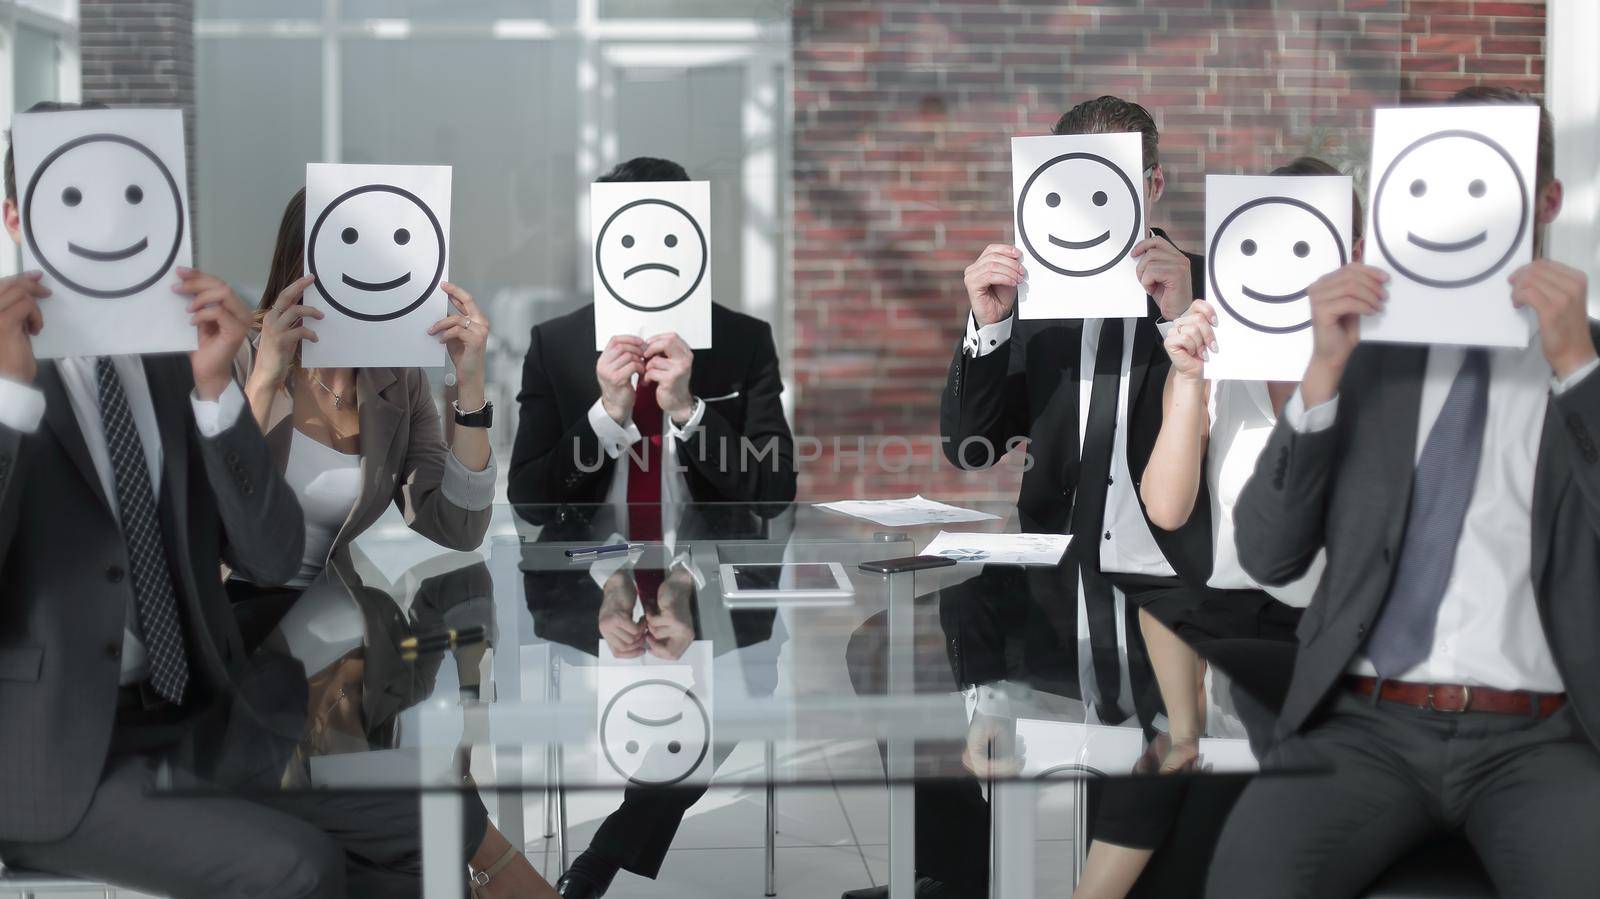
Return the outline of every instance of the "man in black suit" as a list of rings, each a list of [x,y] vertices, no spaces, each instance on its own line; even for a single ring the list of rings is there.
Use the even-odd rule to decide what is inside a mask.
[[[1298,393],[1288,403],[1235,510],[1239,559],[1249,575],[1269,585],[1293,581],[1324,548],[1329,564],[1298,631],[1300,646],[1269,761],[1282,767],[1333,767],[1324,776],[1259,779],[1247,788],[1229,820],[1211,869],[1209,895],[1218,897],[1355,896],[1397,859],[1437,833],[1457,831],[1472,843],[1501,896],[1550,898],[1592,896],[1600,876],[1600,643],[1600,361],[1600,324],[1586,319],[1587,283],[1583,273],[1542,257],[1542,230],[1559,212],[1563,186],[1553,177],[1554,132],[1541,110],[1535,209],[1535,261],[1508,276],[1507,301],[1536,315],[1539,335],[1529,347],[1512,349],[1359,343],[1361,318],[1384,308],[1386,276],[1375,268],[1352,263],[1312,285],[1314,354]],[[1514,90],[1478,86],[1458,93],[1458,103],[1534,102]],[[1446,191],[1452,173],[1441,172],[1433,188]],[[1422,197],[1430,185],[1419,181],[1410,192]]]
[[[782,382],[770,326],[756,318],[712,304],[712,348],[693,353],[676,333],[648,338],[614,335],[597,358],[593,350],[595,319],[593,303],[533,329],[525,362],[508,494],[524,519],[545,526],[540,538],[662,542],[670,549],[677,540],[708,534],[749,536],[795,499],[796,485],[793,439],[781,405]],[[619,868],[655,878],[683,814],[703,790],[632,789],[556,887],[565,898],[603,896]],[[529,603],[542,627],[560,628],[565,621],[597,636],[595,610],[602,609],[600,590],[587,577],[563,578],[564,590],[536,570],[528,575]],[[631,621],[632,601],[622,613],[605,617],[615,649],[670,652],[672,635],[683,635],[683,623],[670,613],[673,603],[647,602],[643,619]],[[682,166],[663,159],[637,158],[614,167],[601,181],[653,182],[690,180]],[[671,586],[683,569],[639,573],[625,587],[650,592]],[[685,508],[685,504],[733,504],[726,507]]]

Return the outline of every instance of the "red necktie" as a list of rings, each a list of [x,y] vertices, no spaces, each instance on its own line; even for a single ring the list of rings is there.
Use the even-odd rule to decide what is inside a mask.
[[[628,521],[628,538],[633,541],[656,542],[662,539],[661,511],[662,477],[662,434],[663,418],[656,396],[656,382],[642,377],[637,386],[633,420],[643,438],[640,443],[628,450],[629,467],[627,487]]]

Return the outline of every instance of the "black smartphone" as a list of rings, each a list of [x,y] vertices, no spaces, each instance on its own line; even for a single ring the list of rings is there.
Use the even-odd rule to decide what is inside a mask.
[[[911,556],[898,558],[860,563],[859,568],[865,571],[884,574],[892,574],[951,566],[956,564],[955,560],[941,556]]]

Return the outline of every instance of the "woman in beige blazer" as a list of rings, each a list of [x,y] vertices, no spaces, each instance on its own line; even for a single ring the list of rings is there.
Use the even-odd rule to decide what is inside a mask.
[[[305,511],[306,546],[299,574],[285,585],[250,584],[235,577],[227,582],[248,645],[258,645],[332,563],[347,561],[351,542],[380,518],[392,502],[414,531],[450,549],[475,550],[489,526],[496,481],[488,434],[483,357],[490,324],[466,291],[443,282],[452,312],[427,330],[447,348],[457,382],[456,425],[448,442],[424,371],[412,368],[309,369],[299,365],[301,340],[317,341],[314,322],[324,316],[306,292],[314,278],[303,276],[305,197],[303,189],[290,200],[281,221],[267,285],[257,311],[255,339],[241,351],[238,368],[245,395],[275,459]],[[475,896],[556,896],[525,858],[488,821],[481,803],[468,803],[467,837]],[[403,230],[365,238],[404,241]],[[361,237],[347,228],[346,243]]]

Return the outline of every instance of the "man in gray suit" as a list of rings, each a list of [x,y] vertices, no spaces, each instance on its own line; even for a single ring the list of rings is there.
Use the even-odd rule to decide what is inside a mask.
[[[1315,354],[1297,395],[1289,402],[1235,511],[1242,566],[1264,584],[1291,582],[1326,548],[1328,568],[1299,629],[1300,649],[1269,761],[1277,766],[1333,766],[1328,776],[1262,778],[1247,788],[1230,818],[1210,870],[1209,895],[1219,897],[1355,896],[1395,861],[1436,833],[1457,832],[1471,842],[1503,897],[1592,897],[1600,876],[1600,457],[1600,377],[1595,348],[1600,329],[1586,317],[1585,275],[1546,258],[1536,238],[1536,260],[1509,276],[1508,301],[1537,314],[1539,336],[1526,350],[1357,344],[1361,318],[1384,308],[1384,275],[1370,266],[1348,265],[1311,287]],[[1541,111],[1536,214],[1541,231],[1559,212],[1563,186],[1553,178],[1553,135]],[[1469,88],[1456,96],[1459,102],[1533,102],[1505,88]]]
[[[30,339],[50,322],[49,292],[34,272],[0,280],[0,723],[0,859],[12,866],[83,876],[170,896],[345,896],[345,861],[339,843],[304,817],[234,798],[164,798],[152,794],[158,760],[234,689],[244,655],[219,576],[224,561],[263,584],[287,581],[300,565],[304,529],[298,501],[277,472],[230,371],[251,313],[220,279],[180,269],[172,302],[187,304],[199,334],[199,349],[183,355],[99,357],[36,361]],[[6,154],[4,219],[14,241],[18,235],[15,178]]]

